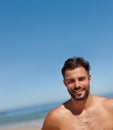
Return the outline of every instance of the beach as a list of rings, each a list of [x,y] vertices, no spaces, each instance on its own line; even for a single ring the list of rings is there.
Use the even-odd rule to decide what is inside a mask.
[[[41,130],[42,125],[43,123],[43,119],[39,120],[32,121],[26,122],[25,122],[14,124],[7,125],[1,126],[0,125],[0,130]]]
[[[26,126],[27,127],[21,127],[17,128],[19,127],[11,128],[0,128],[0,130],[41,130],[41,127],[39,126],[34,126],[30,127]]]
[[[45,104],[33,106],[22,108],[9,110],[1,112],[0,117],[0,130],[41,130],[41,128],[43,124],[43,122],[47,114],[52,108],[56,107],[59,103],[60,102],[55,102],[53,103]]]

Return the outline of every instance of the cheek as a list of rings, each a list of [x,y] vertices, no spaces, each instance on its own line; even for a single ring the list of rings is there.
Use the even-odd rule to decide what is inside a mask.
[[[74,88],[73,87],[72,85],[66,85],[67,90],[70,91]]]

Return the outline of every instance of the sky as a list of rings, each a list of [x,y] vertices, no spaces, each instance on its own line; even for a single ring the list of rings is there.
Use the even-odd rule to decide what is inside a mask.
[[[70,97],[63,83],[63,78],[61,74],[61,69],[66,59],[75,56],[81,56],[90,62],[91,66],[91,73],[92,77],[91,84],[91,93],[98,95],[113,93],[113,26],[113,0],[84,0],[18,0],[0,0],[0,111],[34,105],[57,101],[64,100],[68,100]]]

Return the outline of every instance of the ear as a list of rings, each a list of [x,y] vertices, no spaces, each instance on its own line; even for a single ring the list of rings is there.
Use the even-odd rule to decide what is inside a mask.
[[[89,81],[91,80],[91,76],[90,73],[88,77]]]
[[[63,82],[66,87],[66,83],[64,79]]]

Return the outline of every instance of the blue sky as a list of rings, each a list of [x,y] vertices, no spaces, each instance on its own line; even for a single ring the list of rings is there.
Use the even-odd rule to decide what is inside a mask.
[[[113,93],[113,37],[113,0],[97,0],[93,1],[89,0],[84,1],[84,0],[77,1],[77,0],[18,0],[20,1],[14,0],[1,0],[0,3],[0,110],[3,110],[21,107],[38,104],[60,100],[64,100],[69,98],[68,92],[64,86],[62,80],[61,69],[66,59],[73,56],[82,56],[87,59],[90,63],[92,67],[91,72],[92,77],[91,86],[91,92],[95,94],[99,95],[107,93]]]

